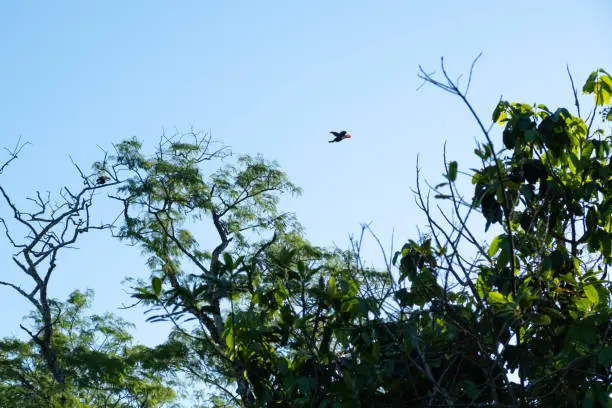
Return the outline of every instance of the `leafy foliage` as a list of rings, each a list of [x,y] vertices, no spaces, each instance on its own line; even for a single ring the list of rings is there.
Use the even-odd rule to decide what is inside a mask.
[[[473,202],[461,202],[453,184],[446,185],[450,192],[443,194],[453,198],[452,208],[459,223],[444,228],[434,221],[426,203],[422,201],[434,239],[443,249],[444,256],[439,260],[440,268],[448,270],[470,297],[430,299],[431,304],[442,303],[445,322],[465,326],[484,359],[480,365],[487,379],[483,381],[468,380],[479,389],[478,395],[486,401],[518,406],[609,406],[612,380],[612,373],[606,359],[612,338],[610,287],[607,271],[611,263],[610,230],[610,135],[592,127],[597,107],[608,105],[610,77],[601,69],[589,75],[583,91],[595,95],[595,109],[586,121],[563,108],[551,111],[544,105],[531,105],[501,101],[493,112],[493,121],[503,126],[503,143],[506,149],[497,153],[488,132],[481,126],[486,140],[475,152],[484,165],[471,176],[475,189]],[[481,244],[467,228],[468,215],[475,209],[479,209],[488,226],[498,223],[503,232],[492,239],[488,247]],[[518,382],[493,383],[492,368],[515,371]],[[471,107],[460,90],[446,76],[448,91],[460,96]],[[461,255],[466,249],[460,242],[471,245],[475,261]],[[458,307],[464,311],[461,318],[449,311]],[[425,81],[440,84],[425,75]]]
[[[65,303],[51,301],[54,312],[55,329],[52,343],[58,355],[59,364],[65,369],[66,384],[60,388],[47,367],[38,345],[33,341],[24,341],[13,338],[0,340],[0,406],[21,407],[59,406],[76,407],[161,407],[174,400],[176,394],[171,387],[172,381],[164,380],[164,374],[182,358],[184,351],[182,344],[169,342],[154,349],[131,344],[132,339],[127,330],[130,324],[109,314],[85,316],[84,311],[89,305],[93,295],[91,291],[84,293],[74,291]],[[30,317],[36,327],[42,326],[39,317],[33,313]]]
[[[486,139],[475,151],[483,166],[470,175],[475,190],[471,201],[464,201],[456,185],[461,175],[457,161],[447,163],[444,182],[435,187],[436,198],[450,203],[451,216],[437,222],[424,192],[417,186],[417,199],[428,221],[429,231],[417,240],[409,240],[382,271],[365,268],[359,254],[360,240],[351,251],[333,251],[315,247],[302,239],[292,217],[277,211],[280,194],[298,192],[274,163],[247,157],[206,177],[199,165],[219,158],[206,139],[187,144],[168,141],[151,159],[140,153],[140,145],[133,141],[120,145],[116,161],[134,173],[119,193],[126,209],[123,236],[136,241],[150,254],[151,280],[135,288],[135,296],[160,312],[150,319],[170,319],[191,353],[191,375],[218,388],[214,404],[281,407],[400,406],[410,407],[439,406],[608,406],[612,380],[610,368],[610,288],[606,270],[612,261],[612,229],[610,138],[564,108],[555,109],[501,101],[494,111],[492,120],[502,126],[503,150],[496,150],[489,132],[475,115]],[[601,69],[590,76],[583,90],[596,95],[596,106],[607,108],[609,76]],[[209,250],[201,249],[191,220],[208,221],[218,240]],[[495,234],[486,245],[468,227],[468,219],[475,214],[482,216],[486,232],[494,226]],[[424,75],[424,79],[460,97],[474,113],[463,92],[445,75],[446,84]],[[187,264],[199,274],[186,274]],[[265,231],[271,239],[256,239]]]
[[[118,188],[113,198],[122,204],[124,222],[116,232],[118,237],[138,245],[148,257],[149,277],[135,281],[133,296],[150,308],[150,321],[170,320],[175,327],[168,342],[154,349],[131,345],[124,323],[109,316],[81,317],[88,296],[76,292],[56,313],[50,343],[67,379],[59,392],[54,389],[56,379],[36,341],[5,340],[0,351],[0,403],[23,400],[34,405],[59,396],[73,406],[108,406],[109,399],[127,406],[158,406],[172,400],[174,394],[163,380],[178,372],[211,389],[206,404],[217,407],[354,407],[495,406],[503,407],[610,406],[612,389],[612,332],[611,289],[607,271],[612,262],[612,136],[596,126],[610,122],[611,77],[601,68],[589,76],[582,92],[594,95],[595,105],[587,118],[581,118],[578,92],[573,88],[577,115],[567,109],[502,101],[493,109],[492,122],[501,126],[501,148],[494,146],[494,137],[442,65],[442,81],[421,70],[423,80],[459,97],[471,112],[485,139],[473,151],[482,165],[469,173],[456,161],[444,161],[444,181],[433,188],[439,215],[417,179],[416,198],[428,224],[424,234],[405,243],[381,269],[366,267],[359,250],[370,228],[366,225],[350,251],[321,248],[306,241],[294,216],[279,209],[281,196],[300,192],[275,163],[247,155],[230,162],[230,152],[199,133],[162,139],[154,154],[148,156],[135,138],[117,145],[115,154],[94,165],[96,173],[107,175]],[[35,329],[49,327],[51,313],[34,315]],[[457,187],[467,175],[474,189],[470,199]],[[484,232],[472,226],[483,224]]]

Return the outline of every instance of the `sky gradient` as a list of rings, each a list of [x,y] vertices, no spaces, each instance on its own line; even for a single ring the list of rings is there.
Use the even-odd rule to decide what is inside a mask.
[[[64,2],[1,2],[0,18],[0,146],[13,146],[19,138],[31,143],[0,178],[0,182],[19,203],[37,190],[56,192],[63,185],[80,185],[70,157],[86,169],[101,156],[101,149],[135,135],[152,151],[161,134],[187,131],[192,127],[209,132],[238,153],[259,154],[277,161],[293,181],[305,190],[301,197],[283,201],[283,208],[295,212],[315,245],[347,247],[349,234],[359,232],[360,223],[369,222],[388,248],[394,230],[396,247],[417,235],[417,226],[424,223],[413,202],[416,158],[419,154],[424,176],[434,183],[440,180],[444,142],[450,157],[464,169],[478,165],[472,153],[479,130],[460,101],[430,86],[419,89],[418,66],[437,72],[442,55],[452,76],[467,73],[474,57],[484,52],[475,69],[469,96],[477,112],[488,121],[498,99],[572,107],[574,103],[565,67],[568,63],[578,87],[595,68],[612,69],[609,23],[612,7],[610,1],[517,1],[513,2],[457,1],[410,2],[406,1],[241,1],[228,2],[144,1]],[[164,339],[163,326],[143,323],[142,308],[119,312],[118,307],[131,302],[122,278],[148,276],[140,251],[115,241],[102,232],[85,235],[77,250],[63,254],[51,284],[51,294],[63,300],[73,289],[95,289],[94,312],[113,311],[137,322],[136,340],[152,345]],[[0,286],[0,335],[20,334],[19,323],[30,307],[8,289]],[[0,240],[0,278],[10,280],[19,275],[10,258],[12,250],[4,239]],[[348,130],[354,137],[339,144],[327,144],[329,130]],[[372,262],[381,262],[373,245],[367,251]],[[117,210],[109,205],[99,211],[110,214]]]

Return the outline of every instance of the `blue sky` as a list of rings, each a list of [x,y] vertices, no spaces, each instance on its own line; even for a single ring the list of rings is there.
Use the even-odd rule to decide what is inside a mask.
[[[591,70],[601,67],[612,69],[612,48],[608,39],[612,4],[607,1],[517,1],[513,2],[457,1],[410,2],[406,1],[240,1],[228,2],[136,0],[95,2],[59,1],[1,2],[0,11],[0,146],[12,146],[19,137],[32,143],[0,178],[0,182],[19,201],[36,190],[57,191],[61,185],[79,185],[68,156],[86,168],[100,156],[100,149],[134,135],[153,148],[162,131],[204,129],[239,153],[261,154],[276,161],[305,192],[301,197],[283,202],[285,209],[295,211],[314,244],[347,246],[349,233],[358,233],[360,223],[373,221],[372,226],[388,247],[394,229],[396,245],[416,236],[416,227],[424,221],[413,203],[416,157],[420,153],[424,175],[434,182],[440,179],[443,146],[446,141],[450,159],[457,159],[463,168],[474,167],[473,146],[479,131],[460,101],[429,86],[419,90],[418,65],[438,71],[440,56],[444,56],[453,75],[466,74],[474,56],[484,53],[476,68],[470,94],[475,109],[487,120],[498,99],[571,106],[573,102],[565,67],[568,63],[580,87]],[[50,287],[53,295],[62,298],[74,289],[95,288],[94,311],[118,311],[117,306],[130,302],[122,278],[148,275],[138,249],[127,247],[95,232],[81,241],[78,250],[63,255]],[[0,335],[19,334],[18,323],[29,307],[7,288],[0,288]],[[136,339],[151,345],[164,339],[162,326],[143,323],[142,309],[119,313],[137,322]],[[0,279],[11,279],[18,274],[10,261],[8,242],[0,239]],[[349,129],[354,138],[339,144],[327,144],[329,130]],[[377,263],[378,253],[370,247],[368,256]],[[112,206],[100,210],[111,214]]]

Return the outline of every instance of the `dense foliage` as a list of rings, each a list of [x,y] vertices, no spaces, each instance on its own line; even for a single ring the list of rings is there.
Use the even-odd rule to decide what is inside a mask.
[[[84,310],[88,307],[93,296],[93,292],[81,293],[77,291],[72,293],[66,302],[51,301],[54,320],[54,333],[52,344],[58,356],[59,363],[65,370],[66,384],[58,384],[47,367],[39,346],[34,340],[24,341],[14,338],[0,340],[0,407],[42,407],[51,406],[145,408],[159,407],[175,399],[175,391],[164,380],[163,374],[169,371],[168,365],[180,360],[185,348],[178,343],[169,343],[153,349],[132,344],[132,337],[127,331],[130,324],[110,314],[100,315],[84,315]],[[43,327],[38,316],[33,312],[29,317],[36,331]]]
[[[415,195],[428,226],[423,235],[409,241],[379,270],[366,267],[358,248],[370,231],[366,225],[351,251],[331,250],[305,242],[294,216],[277,209],[281,195],[300,193],[275,163],[247,155],[229,162],[229,151],[195,132],[180,138],[163,138],[154,155],[144,154],[140,142],[131,139],[116,146],[115,152],[94,165],[95,175],[83,176],[89,189],[117,187],[111,197],[122,206],[123,219],[114,236],[138,245],[147,254],[150,277],[133,280],[134,297],[149,307],[152,321],[167,320],[175,326],[169,342],[154,350],[129,346],[129,336],[111,316],[87,321],[78,317],[88,298],[76,292],[55,317],[51,341],[31,331],[33,342],[3,341],[0,356],[0,397],[22,401],[33,386],[42,397],[54,378],[53,363],[62,368],[64,406],[100,406],[96,401],[125,395],[126,406],[159,406],[172,399],[170,374],[182,373],[191,383],[208,386],[207,406],[280,407],[421,407],[425,406],[574,407],[608,407],[612,402],[612,349],[611,292],[608,270],[612,261],[612,136],[609,132],[612,79],[603,69],[591,73],[582,91],[595,97],[594,109],[583,119],[578,94],[574,88],[576,111],[500,101],[491,120],[502,128],[503,148],[493,144],[493,135],[443,68],[440,82],[422,71],[422,79],[462,99],[484,135],[475,152],[481,167],[465,172],[458,162],[445,160],[444,181],[433,188],[436,201],[431,201],[418,180]],[[50,324],[43,307],[34,319],[44,329]],[[101,349],[90,346],[100,332],[109,338]],[[34,345],[41,343],[56,355],[51,361]],[[475,188],[469,199],[462,190],[466,178]],[[104,176],[104,187],[89,181]]]

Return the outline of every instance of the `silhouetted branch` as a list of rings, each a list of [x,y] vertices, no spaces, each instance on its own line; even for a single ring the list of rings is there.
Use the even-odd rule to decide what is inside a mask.
[[[98,230],[111,228],[108,224],[95,225],[91,223],[90,209],[93,204],[93,197],[96,191],[119,182],[118,180],[104,185],[91,182],[93,176],[88,176],[75,164],[77,170],[84,182],[84,187],[74,191],[65,186],[60,189],[58,202],[53,202],[50,193],[43,194],[36,190],[35,197],[25,197],[33,208],[26,210],[19,208],[4,186],[0,185],[0,196],[10,209],[14,223],[24,230],[23,237],[18,239],[18,232],[12,232],[6,217],[0,217],[0,221],[8,241],[17,251],[13,256],[13,262],[32,282],[32,288],[28,289],[5,280],[0,281],[0,285],[8,287],[12,289],[34,306],[40,316],[40,329],[35,333],[22,325],[20,326],[40,348],[41,353],[55,381],[63,388],[65,379],[64,368],[60,365],[56,351],[51,341],[57,320],[53,320],[53,311],[48,292],[48,286],[56,266],[60,250],[72,248],[80,235],[91,230]],[[15,148],[9,151],[11,158],[0,167],[0,172],[4,170],[9,163],[15,159],[26,143],[19,142]]]

